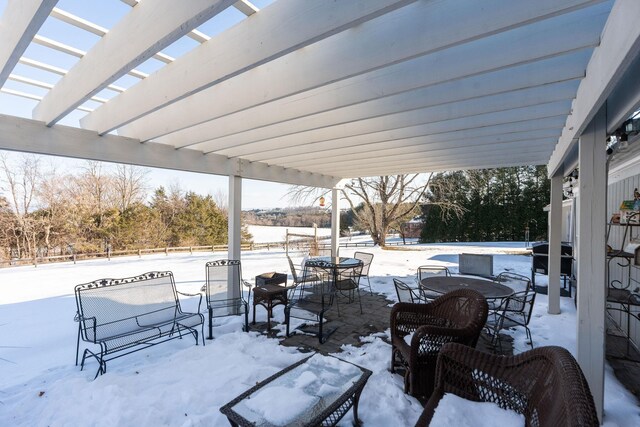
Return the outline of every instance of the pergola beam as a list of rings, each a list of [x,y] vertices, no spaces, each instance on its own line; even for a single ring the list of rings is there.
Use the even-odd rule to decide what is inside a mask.
[[[364,151],[360,149],[357,153],[345,154],[335,154],[331,151],[324,152],[320,156],[317,154],[312,158],[301,160],[296,160],[284,157],[280,162],[275,163],[286,167],[305,168],[317,164],[319,157],[324,162],[336,165],[349,160],[365,161],[379,159],[393,159],[397,156],[419,156],[427,153],[430,157],[442,154],[455,154],[457,149],[472,152],[486,148],[490,150],[500,150],[505,147],[509,149],[516,148],[523,144],[535,144],[539,147],[543,145],[547,149],[551,150],[557,141],[558,130],[526,132],[510,135],[475,138],[469,140],[445,141],[434,143],[416,143],[410,146],[400,147],[393,143],[387,144],[385,148],[374,148]]]
[[[247,16],[247,17],[252,15],[258,12],[259,10],[258,8],[249,1],[247,0],[237,0],[233,5],[235,8]]]
[[[101,37],[105,36],[109,30],[96,24],[76,16],[58,8],[54,8],[51,13],[51,16],[56,18],[63,22]],[[175,59],[168,55],[160,52],[153,55],[153,58],[165,63],[170,63]]]
[[[309,159],[324,156],[327,152],[347,154],[358,154],[365,150],[370,151],[386,148],[391,142],[397,148],[434,143],[466,141],[472,144],[476,141],[484,141],[489,137],[500,138],[509,138],[515,133],[525,132],[555,130],[559,135],[566,118],[562,115],[549,117],[528,119],[504,123],[496,122],[480,127],[449,131],[436,129],[431,125],[423,125],[364,135],[352,138],[331,140],[307,145],[300,147],[293,147],[245,156],[250,161],[264,161],[268,163],[284,159],[291,160]]]
[[[392,130],[413,127],[420,128],[421,133],[434,134],[462,130],[488,127],[492,125],[551,117],[568,114],[571,104],[570,100],[555,102],[474,115],[462,119],[456,118],[431,122],[428,117],[424,117],[419,111],[406,114],[399,117],[395,121],[377,120],[371,120],[368,127],[363,129],[358,133],[354,132],[347,136],[337,132],[333,135],[323,135],[317,138],[298,138],[295,145],[296,140],[286,137],[254,143],[250,147],[242,146],[234,150],[220,150],[216,153],[231,156],[246,156],[251,159],[251,153],[259,153],[284,148],[295,148],[304,152],[305,145],[331,140],[340,141],[340,147],[350,146],[352,142],[370,136],[374,142],[377,133],[382,133]]]
[[[156,0],[152,2],[143,2],[135,6],[122,20],[94,45],[82,58],[44,98],[34,110],[34,118],[45,122],[49,126],[55,123],[76,107],[111,83],[173,42],[231,5],[234,0],[191,0],[176,8],[173,0]]]
[[[108,132],[169,104],[294,51],[326,38],[416,0],[354,0],[346,2],[312,2],[292,0],[279,0],[263,11],[220,34],[180,58],[169,67],[160,70],[151,78],[141,83],[81,120],[82,127],[104,133]]]
[[[464,121],[478,115],[510,111],[538,106],[548,106],[552,109],[557,108],[553,103],[564,102],[568,111],[578,85],[577,81],[566,82],[521,90],[429,107],[376,116],[374,109],[372,117],[341,124],[330,125],[312,130],[297,132],[267,139],[242,143],[237,138],[229,137],[224,141],[218,140],[208,146],[216,145],[214,150],[203,150],[230,156],[242,156],[267,149],[280,148],[353,136],[399,128],[451,120]],[[202,149],[200,144],[193,148]]]
[[[42,122],[9,116],[0,115],[0,149],[127,164],[210,174],[239,176],[245,178],[292,184],[331,188],[340,178],[258,163],[212,155],[204,155],[200,152],[192,150],[177,150],[165,145],[153,143],[144,144],[137,140],[114,135],[99,136],[96,132],[58,125],[49,128]]]
[[[440,172],[449,171],[509,167],[535,165],[543,165],[547,163],[548,159],[548,154],[541,154],[536,156],[528,154],[523,156],[514,156],[504,159],[477,159],[472,161],[460,162],[453,161],[448,163],[444,162],[438,162],[434,163],[426,162],[420,162],[406,163],[401,167],[395,164],[393,167],[357,168],[353,168],[344,171],[343,176],[349,178],[416,173]]]
[[[62,76],[66,75],[68,71],[62,68],[43,63],[29,58],[22,57],[19,59],[19,63],[35,68],[36,68]],[[126,89],[122,87],[115,85],[111,84],[107,86],[107,89],[120,93],[125,91]]]
[[[0,87],[2,87],[9,75],[32,40],[57,3],[57,0],[15,0],[7,3],[0,19],[0,60]]]
[[[499,0],[475,1],[467,0],[454,9],[445,2],[417,2],[386,14],[384,20],[374,20],[360,25],[357,32],[346,31],[315,43],[307,49],[296,51],[226,81],[224,85],[218,85],[208,88],[133,122],[118,131],[122,134],[148,140],[219,117],[326,85],[347,78],[429,54],[434,63],[426,72],[444,75],[444,71],[437,70],[440,66],[438,58],[456,56],[456,66],[465,69],[468,75],[475,71],[468,69],[468,61],[487,63],[486,57],[479,58],[474,41],[484,41],[497,51],[496,40],[509,41],[514,49],[513,38],[523,36],[517,32],[513,34],[510,30],[521,29],[531,37],[531,43],[524,49],[520,45],[515,54],[529,59],[537,49],[548,49],[549,44],[575,44],[574,39],[594,38],[592,27],[601,25],[606,19],[608,8],[592,7],[565,15],[560,14],[595,3],[591,1],[564,1],[550,0],[522,3]],[[564,39],[557,37],[547,40],[547,32],[554,29],[564,34],[571,32],[573,37]],[[145,97],[137,96],[130,104],[144,102]],[[465,26],[453,26],[450,22],[467,22]],[[257,18],[266,13],[271,7],[258,14]],[[342,62],[334,58],[350,58]],[[210,100],[225,100],[215,104]],[[503,51],[502,56],[511,59]]]
[[[570,51],[561,52],[554,42],[548,44],[548,50],[535,53],[544,56],[522,63],[523,57],[509,56],[517,63],[509,65],[499,53],[511,54],[513,43],[507,43],[496,48],[478,49],[486,60],[475,65],[488,67],[468,77],[460,77],[459,60],[453,57],[447,62],[440,55],[438,67],[432,73],[427,71],[436,65],[430,57],[424,57],[394,65],[389,67],[266,104],[258,106],[172,133],[155,140],[179,147],[191,146],[195,144],[237,134],[260,135],[266,130],[304,126],[313,129],[331,122],[344,123],[361,118],[371,110],[395,103],[402,107],[412,98],[422,98],[425,107],[458,101],[584,77],[584,72],[591,54],[589,46],[575,52],[575,45],[564,47]],[[582,44],[595,43],[596,39],[587,39]]]
[[[419,154],[397,155],[390,155],[383,157],[376,157],[366,158],[366,164],[356,158],[339,161],[324,162],[324,159],[319,159],[315,165],[306,167],[305,169],[323,173],[332,173],[336,171],[344,172],[364,164],[367,168],[372,169],[377,167],[384,168],[391,166],[402,166],[419,162],[432,163],[436,162],[448,164],[454,162],[478,161],[484,159],[489,160],[493,158],[497,160],[514,156],[522,156],[532,154],[546,154],[548,158],[548,154],[555,141],[552,139],[524,141],[509,144],[505,146],[492,146],[474,147],[473,149],[461,148],[435,151],[433,155],[428,151]]]
[[[553,176],[558,173],[571,149],[576,145],[578,138],[618,83],[632,62],[640,53],[640,25],[621,25],[626,22],[636,22],[640,14],[640,2],[636,0],[617,0],[614,4],[609,16],[608,22],[615,24],[605,26],[602,33],[600,46],[595,50],[588,66],[586,76],[579,87],[571,114],[568,118],[563,132],[553,153],[548,164],[549,176]]]

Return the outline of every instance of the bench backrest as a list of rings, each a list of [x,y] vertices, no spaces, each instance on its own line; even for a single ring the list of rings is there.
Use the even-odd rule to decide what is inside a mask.
[[[171,321],[180,310],[176,289],[172,273],[168,271],[160,272],[155,271],[143,274],[138,276],[118,279],[102,279],[76,286],[75,291],[77,307],[82,334],[84,339],[93,342],[138,330],[145,327],[151,327],[159,323]]]

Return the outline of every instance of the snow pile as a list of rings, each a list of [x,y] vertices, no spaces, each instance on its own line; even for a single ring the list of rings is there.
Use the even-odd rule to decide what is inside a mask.
[[[505,426],[516,427],[525,425],[525,419],[523,415],[513,411],[500,408],[497,404],[489,402],[474,402],[468,401],[451,393],[445,393],[435,410],[430,426],[435,427],[457,426],[458,427],[482,427]]]

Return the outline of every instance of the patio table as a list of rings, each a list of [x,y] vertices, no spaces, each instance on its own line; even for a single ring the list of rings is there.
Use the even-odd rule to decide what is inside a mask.
[[[343,257],[336,257],[322,256],[320,257],[313,257],[308,259],[307,262],[312,261],[316,262],[318,261],[326,263],[331,264],[337,269],[346,268],[352,268],[362,264],[361,260],[355,258]]]
[[[219,409],[228,419],[232,426],[335,426],[353,406],[354,424],[359,425],[357,413],[359,397],[372,371],[331,356],[325,356],[314,354],[286,368],[256,385]]]
[[[359,266],[363,266],[363,261],[357,258],[341,257],[334,257],[324,256],[322,257],[316,257],[310,258],[306,261],[305,266],[309,263],[312,265],[319,262],[325,264],[324,267],[328,271],[332,271],[334,285],[338,291],[352,290],[352,288],[348,289],[344,289],[340,287],[340,271],[355,268]]]
[[[421,279],[420,286],[425,289],[442,294],[458,289],[472,289],[478,292],[488,299],[501,299],[509,297],[514,293],[513,289],[507,286],[490,280],[461,276],[434,276]]]

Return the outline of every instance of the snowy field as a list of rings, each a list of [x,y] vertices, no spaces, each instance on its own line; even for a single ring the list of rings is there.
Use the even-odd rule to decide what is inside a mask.
[[[223,253],[209,254],[195,253],[122,258],[59,264],[0,269],[0,426],[226,426],[228,421],[219,411],[220,407],[261,380],[306,356],[295,349],[278,345],[278,340],[255,333],[241,333],[241,320],[237,317],[221,318],[214,329],[214,340],[196,347],[192,339],[175,340],[108,362],[108,373],[93,381],[96,362],[90,359],[84,372],[74,365],[77,325],[73,319],[76,311],[73,289],[76,284],[107,277],[125,277],[155,270],[173,270],[179,292],[198,292],[204,281],[206,261],[226,257]],[[419,402],[403,393],[402,378],[389,372],[390,348],[379,336],[364,336],[362,347],[345,346],[337,356],[374,371],[361,396],[359,415],[365,426],[413,426],[422,410]],[[413,283],[417,266],[428,263],[445,265],[457,272],[457,254],[463,252],[494,253],[494,272],[506,270],[529,275],[530,258],[512,254],[524,247],[524,243],[484,244],[412,245],[406,251],[366,248],[375,255],[370,273],[373,290],[396,300],[392,279],[397,277]],[[574,300],[562,298],[562,315],[547,316],[547,296],[538,294],[531,324],[534,346],[559,345],[576,354]],[[606,366],[605,426],[640,425],[640,411],[633,396],[622,387]],[[242,254],[243,278],[252,281],[255,275],[268,271],[289,272],[286,257],[282,251],[261,251]],[[528,349],[522,329],[513,333],[517,352]],[[283,321],[282,306],[275,309],[276,321]],[[185,311],[192,310],[197,301],[193,299],[186,301]],[[258,320],[265,320],[265,309],[258,309]],[[349,413],[341,425],[351,425],[352,417]],[[341,255],[347,256],[354,252],[341,248]],[[547,277],[539,276],[540,285]],[[302,253],[293,259],[302,260]]]

